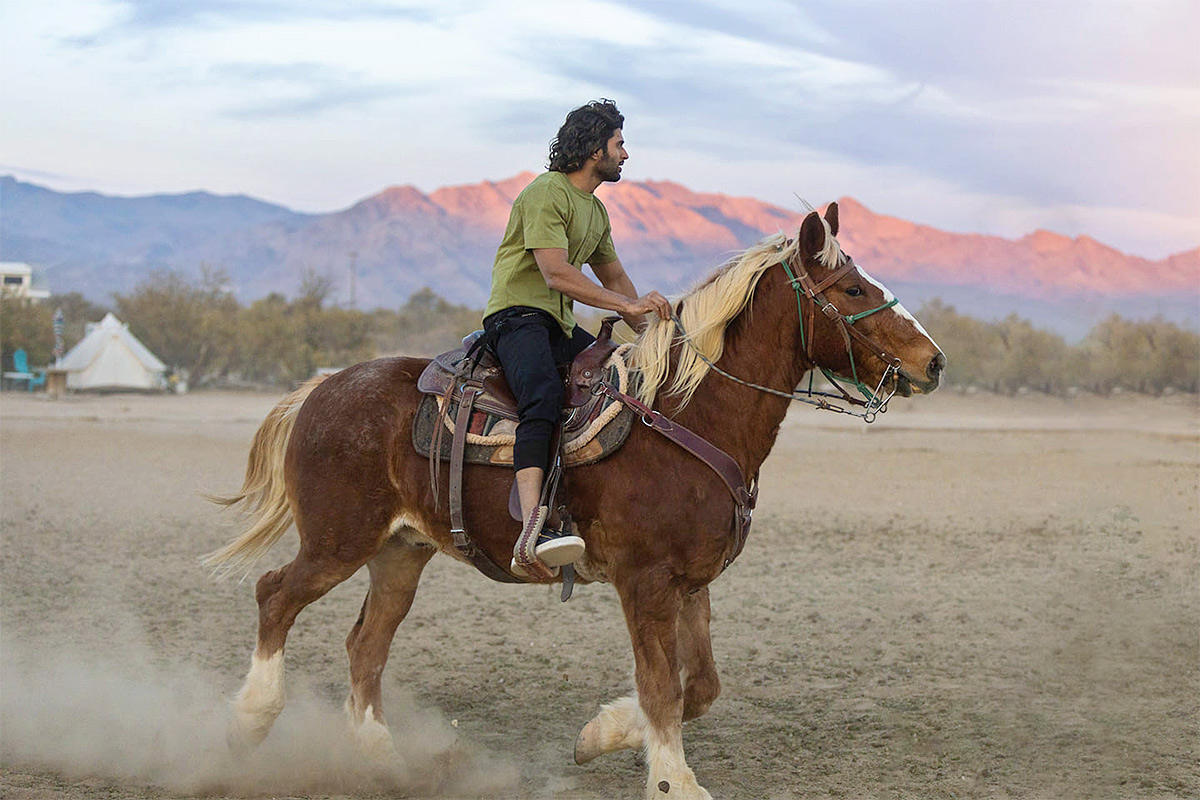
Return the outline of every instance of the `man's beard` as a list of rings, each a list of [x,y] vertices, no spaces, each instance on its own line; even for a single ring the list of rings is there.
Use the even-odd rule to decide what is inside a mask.
[[[605,158],[598,164],[597,173],[605,182],[618,182],[621,177],[621,162],[616,159]]]

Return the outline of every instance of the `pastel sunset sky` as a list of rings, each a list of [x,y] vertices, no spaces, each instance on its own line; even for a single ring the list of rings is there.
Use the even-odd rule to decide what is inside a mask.
[[[569,108],[600,96],[615,99],[627,117],[628,179],[672,180],[695,190],[750,196],[794,210],[849,194],[875,210],[953,231],[1019,236],[1040,227],[1094,239],[1154,259],[1200,245],[1200,3],[1195,0],[818,0],[788,3],[777,0],[512,0],[0,0],[0,172],[64,191],[89,190],[125,195],[196,190],[247,194],[303,211],[335,211],[393,184],[412,184],[422,189],[500,179],[545,166],[547,144]]]

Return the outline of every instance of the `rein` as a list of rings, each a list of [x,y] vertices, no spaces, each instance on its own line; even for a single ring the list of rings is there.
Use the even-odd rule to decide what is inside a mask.
[[[899,300],[895,299],[869,310],[846,316],[824,297],[824,291],[854,267],[851,259],[818,284],[801,267],[798,278],[787,259],[780,262],[796,295],[801,337],[806,358],[813,367],[819,369],[840,394],[813,391],[813,375],[810,370],[808,390],[785,392],[736,377],[719,367],[695,346],[676,313],[672,312],[672,320],[682,339],[710,369],[738,384],[793,401],[812,405],[819,409],[859,417],[869,424],[881,413],[886,413],[889,402],[896,392],[895,386],[885,394],[884,385],[891,376],[899,374],[901,362],[853,326],[855,322],[897,305]],[[838,324],[850,359],[853,385],[866,400],[851,397],[829,368],[816,367],[811,358],[812,340],[805,331],[811,328],[816,307]],[[886,364],[877,387],[873,391],[859,379],[851,341],[851,335],[864,344]],[[863,411],[856,411],[830,403],[829,399],[840,400],[855,406],[861,406]],[[802,301],[806,296],[813,304],[809,316],[805,319]]]

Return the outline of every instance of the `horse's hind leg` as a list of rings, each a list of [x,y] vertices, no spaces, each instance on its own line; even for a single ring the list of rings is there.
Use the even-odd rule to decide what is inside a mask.
[[[367,559],[347,562],[332,558],[316,559],[302,547],[296,558],[284,567],[264,574],[257,583],[256,596],[259,608],[259,628],[256,648],[252,656],[251,668],[241,689],[234,700],[234,713],[228,735],[229,745],[236,750],[243,751],[256,747],[266,736],[285,703],[284,680],[284,647],[287,635],[299,612],[358,570]]]
[[[351,690],[346,703],[346,710],[354,736],[365,751],[375,759],[386,760],[394,755],[393,745],[382,711],[381,677],[388,657],[390,644],[397,628],[411,608],[422,570],[436,551],[433,547],[392,538],[367,565],[370,573],[370,586],[358,620],[347,639],[346,646],[350,662]]]

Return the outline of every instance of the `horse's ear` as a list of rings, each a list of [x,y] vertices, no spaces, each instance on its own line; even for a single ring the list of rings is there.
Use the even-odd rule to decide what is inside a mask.
[[[803,254],[814,257],[824,250],[825,242],[825,226],[818,212],[812,211],[804,220],[801,227],[799,238]]]
[[[837,236],[839,227],[838,216],[838,207],[836,201],[830,203],[825,214],[825,220],[829,223],[831,234],[835,237]]]

